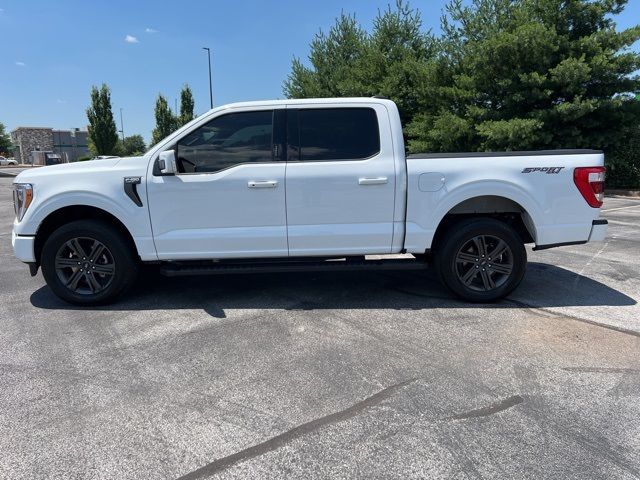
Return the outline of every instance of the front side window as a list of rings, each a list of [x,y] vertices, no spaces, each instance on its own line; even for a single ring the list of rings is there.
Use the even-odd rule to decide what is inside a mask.
[[[211,173],[244,163],[259,163],[272,161],[273,110],[232,113],[221,116],[214,119],[190,133],[178,141],[176,148],[177,167],[180,173]]]
[[[299,151],[297,160],[306,161],[347,160],[358,160],[368,158],[380,152],[380,142],[378,121],[375,110],[368,108],[324,108],[322,109],[301,109],[297,111],[299,135]]]

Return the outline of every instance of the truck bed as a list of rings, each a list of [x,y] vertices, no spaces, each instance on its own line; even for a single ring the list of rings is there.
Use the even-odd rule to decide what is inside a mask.
[[[405,248],[407,252],[417,253],[427,245],[431,245],[438,226],[446,215],[457,214],[491,213],[506,210],[520,215],[533,240],[538,247],[560,244],[585,242],[598,239],[592,236],[593,222],[599,218],[599,209],[589,206],[574,183],[574,169],[578,167],[593,167],[604,166],[604,157],[602,151],[586,149],[567,150],[449,153],[418,153],[407,156],[407,202]]]

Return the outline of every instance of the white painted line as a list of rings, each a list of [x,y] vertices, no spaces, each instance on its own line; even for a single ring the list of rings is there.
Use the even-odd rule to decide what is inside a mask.
[[[600,211],[602,212],[608,212],[626,209],[636,208],[640,208],[640,204],[636,205],[629,206],[621,207],[620,207],[609,209],[604,209]]]
[[[581,279],[584,272],[592,263],[596,259],[600,256],[609,244],[610,240],[617,238],[613,235],[612,235],[609,240],[605,242],[598,252],[594,254],[578,273],[574,280],[573,285],[573,289],[575,290],[577,286],[580,279]]]

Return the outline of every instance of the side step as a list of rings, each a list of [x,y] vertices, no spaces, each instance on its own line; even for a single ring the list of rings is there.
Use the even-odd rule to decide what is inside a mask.
[[[423,270],[427,268],[427,263],[414,259],[377,259],[369,260],[357,258],[359,259],[350,259],[311,261],[293,261],[287,260],[278,262],[261,259],[250,262],[219,261],[215,262],[169,262],[162,265],[159,272],[163,275],[171,277],[179,276],[260,273],[318,272],[330,271],[397,270]]]

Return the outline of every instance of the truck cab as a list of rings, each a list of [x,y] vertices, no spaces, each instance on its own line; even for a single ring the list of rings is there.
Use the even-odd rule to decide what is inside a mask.
[[[147,174],[147,194],[157,256],[161,260],[219,258],[355,255],[389,253],[400,250],[403,214],[404,151],[395,151],[394,144],[402,148],[402,138],[392,138],[401,131],[392,129],[390,119],[398,115],[394,105],[387,101],[378,103],[353,101],[331,104],[316,102],[289,104],[250,104],[236,106],[170,141],[160,149],[174,151],[175,172],[168,176],[158,172],[157,163],[151,162]],[[396,249],[392,248],[394,233],[398,235]],[[207,205],[206,215],[197,207]],[[396,233],[393,226],[396,220],[400,223]]]

